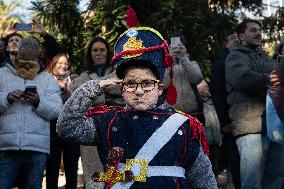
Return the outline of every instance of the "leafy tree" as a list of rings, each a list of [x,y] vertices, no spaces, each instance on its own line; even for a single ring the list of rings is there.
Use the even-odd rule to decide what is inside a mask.
[[[95,12],[94,16],[91,17],[89,21],[85,30],[87,34],[88,33],[92,35],[104,37],[110,44],[112,47],[119,36],[119,35],[125,31],[127,27],[126,26],[125,19],[127,8],[127,4],[120,0],[115,0],[109,1],[101,0],[99,1],[94,1],[94,2],[90,4],[89,9],[94,10]]]
[[[241,8],[249,10],[260,10],[261,0],[249,0],[245,1],[233,0],[212,0],[208,1],[200,0],[166,0],[168,1],[160,0],[155,1],[139,0],[140,1],[132,0],[131,3],[134,8],[137,12],[139,21],[143,25],[151,26],[157,29],[168,39],[172,36],[177,35],[182,37],[183,41],[187,47],[192,59],[194,59],[198,61],[205,75],[208,76],[210,70],[210,66],[216,55],[224,45],[224,39],[226,32],[234,27],[238,21],[235,12]],[[256,15],[260,11],[255,11]]]
[[[42,22],[49,32],[59,40],[62,46],[69,54],[73,67],[77,67],[82,60],[83,48],[83,38],[82,34],[83,28],[83,21],[81,16],[77,7],[79,1],[75,0],[51,0],[49,1],[36,1],[32,2],[33,6],[33,10],[35,11],[34,18],[42,21]]]
[[[104,0],[90,1],[87,9],[84,13],[80,13],[77,7],[79,1],[71,0],[50,0],[45,2],[39,1],[33,2],[37,17],[43,19],[45,23],[51,31],[54,31],[64,44],[68,51],[75,56],[82,56],[84,47],[91,36],[101,36],[106,38],[110,43],[113,46],[118,37],[127,27],[124,20],[127,10],[127,5],[131,5],[136,12],[140,26],[149,26],[154,28],[161,32],[164,37],[168,39],[172,36],[181,36],[183,41],[187,47],[192,59],[194,59],[198,61],[205,75],[208,76],[211,63],[214,59],[224,44],[224,39],[226,32],[235,26],[244,15],[244,10],[251,10],[256,15],[261,15],[261,0],[160,0],[151,1],[147,0],[131,0],[127,1],[119,0]]]
[[[42,20],[46,28],[58,38],[62,45],[70,54],[73,67],[77,67],[82,61],[84,50],[84,48],[92,36],[101,36],[106,38],[113,46],[120,33],[126,29],[124,18],[126,14],[127,5],[119,1],[92,1],[89,5],[87,10],[82,14],[77,7],[79,1],[71,0],[73,1],[61,0],[51,0],[46,2],[38,1],[32,2],[35,13],[35,17]]]

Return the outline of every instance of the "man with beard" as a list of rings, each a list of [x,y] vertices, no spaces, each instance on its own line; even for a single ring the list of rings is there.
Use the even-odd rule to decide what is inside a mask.
[[[0,68],[5,66],[8,63],[15,60],[16,58],[18,48],[18,44],[23,37],[18,33],[17,34],[15,28],[9,27],[4,31],[5,35],[3,40],[5,43],[6,51],[7,52],[3,54],[5,55],[6,53],[6,58],[0,64]]]
[[[50,136],[49,125],[49,120],[56,118],[60,113],[62,105],[62,101],[60,95],[60,90],[55,80],[47,73],[41,71],[38,59],[40,51],[40,47],[37,41],[33,38],[26,38],[19,41],[17,57],[14,61],[7,64],[6,67],[0,69],[0,73],[1,77],[0,82],[0,179],[0,184],[1,188],[6,189],[12,188],[16,178],[20,173],[21,187],[28,188],[40,189],[44,170],[47,157],[49,153]]]
[[[237,26],[236,31],[241,42],[241,44],[237,44],[231,51],[226,60],[225,65],[225,70],[226,86],[228,93],[227,101],[229,106],[229,116],[231,120],[230,126],[233,134],[236,140],[240,156],[240,166],[241,188],[251,188],[260,189],[263,181],[264,167],[264,163],[268,149],[270,146],[269,141],[266,135],[265,108],[265,99],[267,90],[267,86],[269,82],[269,75],[274,66],[274,61],[266,56],[260,49],[262,40],[261,35],[261,24],[257,21],[248,19],[245,20]]]

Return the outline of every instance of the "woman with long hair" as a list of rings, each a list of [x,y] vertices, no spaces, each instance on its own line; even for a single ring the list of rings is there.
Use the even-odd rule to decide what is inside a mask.
[[[65,189],[77,189],[77,176],[78,162],[80,154],[80,148],[79,144],[64,141],[57,135],[56,130],[56,125],[57,119],[51,121],[50,129],[51,133],[51,147],[50,156],[47,162],[46,169],[46,189],[54,189],[58,188],[58,181],[59,171],[61,160],[61,155],[63,151],[63,161],[65,173],[66,181]],[[63,53],[58,53],[60,54],[55,55],[46,69],[46,71],[50,73],[54,78],[59,86],[61,90],[61,96],[64,104],[67,99],[72,95],[69,88],[71,81],[69,74],[69,69],[70,63],[67,55]]]

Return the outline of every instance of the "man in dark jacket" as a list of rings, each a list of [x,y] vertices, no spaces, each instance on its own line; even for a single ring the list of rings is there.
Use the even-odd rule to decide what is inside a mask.
[[[241,43],[240,45],[236,45],[231,51],[226,60],[225,66],[226,86],[228,93],[227,101],[229,105],[229,116],[232,121],[230,125],[234,136],[237,137],[236,142],[239,150],[240,160],[241,188],[261,188],[261,186],[264,170],[264,162],[269,146],[269,141],[266,135],[265,126],[265,99],[269,78],[269,74],[272,70],[274,66],[274,61],[266,56],[260,49],[262,39],[261,36],[261,25],[258,21],[247,19],[238,25],[236,30]]]
[[[227,93],[225,85],[225,61],[230,51],[235,45],[239,43],[239,40],[237,34],[233,29],[231,32],[229,32],[226,38],[225,47],[224,52],[222,57],[217,60],[213,65],[212,63],[211,72],[211,79],[210,90],[212,97],[213,102],[217,112],[221,127],[223,128],[227,125],[230,124],[230,119],[228,115],[228,106],[226,102]]]
[[[233,137],[229,127],[231,121],[228,114],[229,107],[226,100],[228,93],[226,89],[225,74],[225,62],[226,58],[230,52],[230,51],[235,45],[239,43],[239,39],[234,29],[228,32],[226,38],[224,51],[222,57],[217,60],[213,65],[212,63],[211,72],[211,79],[210,90],[213,103],[217,113],[220,124],[221,130],[223,136],[222,141],[222,145],[219,152],[219,161],[218,167],[219,171],[228,168],[232,176],[233,182],[236,189],[240,188],[240,183],[239,156],[237,147],[235,142],[235,138]]]

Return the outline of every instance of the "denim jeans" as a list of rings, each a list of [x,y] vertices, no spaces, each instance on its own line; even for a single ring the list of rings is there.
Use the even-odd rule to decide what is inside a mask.
[[[0,152],[0,185],[1,189],[10,189],[12,188],[17,177],[19,177],[20,187],[26,189],[41,189],[42,185],[42,180],[45,167],[46,160],[48,155],[40,152],[28,151],[18,151],[10,151]]]
[[[244,189],[261,189],[262,187],[262,181],[265,165],[266,158],[265,160],[265,158],[267,154],[270,142],[268,138],[265,134],[251,134],[239,137],[236,141],[238,148],[240,156],[240,168],[241,184],[241,188]]]

